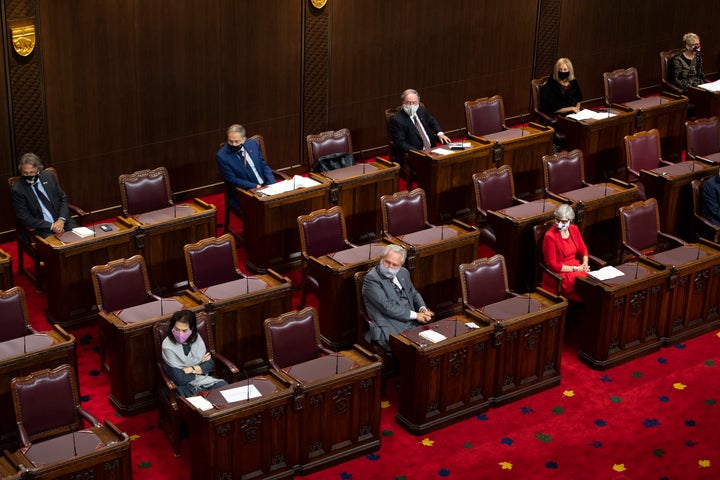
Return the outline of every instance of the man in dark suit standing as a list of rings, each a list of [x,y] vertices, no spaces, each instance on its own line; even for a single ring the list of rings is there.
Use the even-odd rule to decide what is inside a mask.
[[[443,132],[438,122],[420,103],[420,98],[417,90],[409,89],[404,91],[401,97],[402,101],[402,109],[390,118],[390,131],[394,144],[391,160],[404,166],[404,154],[411,150],[427,151],[434,147],[439,141],[446,144],[452,141]]]
[[[392,244],[385,247],[380,263],[366,275],[363,283],[362,294],[368,316],[371,321],[369,330],[365,336],[369,342],[374,341],[390,351],[389,340],[390,334],[398,334],[409,329],[431,321],[435,314],[427,308],[421,295],[415,288],[410,278],[408,270],[403,267],[406,257],[405,249],[398,245]]]
[[[263,157],[260,147],[256,141],[246,139],[246,129],[240,125],[234,124],[227,129],[227,142],[219,150],[216,155],[216,161],[223,177],[227,184],[227,192],[232,207],[239,208],[239,203],[235,187],[250,190],[266,185],[272,184],[276,182],[274,175]]]
[[[60,187],[53,173],[44,170],[43,164],[38,156],[33,153],[25,153],[20,159],[18,166],[20,177],[14,184],[11,190],[11,195],[17,220],[25,227],[36,235],[46,237],[54,234],[58,235],[65,231],[71,230],[78,226],[70,216],[67,196]],[[27,232],[23,232],[21,239],[26,242],[31,241],[27,236]]]

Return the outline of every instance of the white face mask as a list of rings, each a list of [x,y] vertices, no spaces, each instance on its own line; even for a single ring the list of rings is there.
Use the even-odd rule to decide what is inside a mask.
[[[570,222],[569,221],[565,222],[560,221],[556,221],[556,225],[558,230],[562,232],[563,231],[567,230],[569,227]]]
[[[418,105],[414,105],[404,104],[403,109],[408,116],[412,116],[416,114],[417,111],[419,106]]]
[[[382,264],[379,264],[379,269],[381,274],[388,278],[392,278],[396,276],[399,272],[400,269],[393,269],[386,266]]]

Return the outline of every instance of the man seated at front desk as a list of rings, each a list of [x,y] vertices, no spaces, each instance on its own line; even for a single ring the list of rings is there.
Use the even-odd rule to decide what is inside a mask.
[[[248,190],[259,188],[264,185],[268,185],[276,183],[273,172],[264,160],[259,144],[254,140],[246,138],[246,131],[244,127],[238,124],[233,124],[227,130],[227,142],[217,151],[216,160],[221,173],[226,183],[230,204],[235,208],[239,208],[239,202],[235,188],[237,187]]]
[[[434,313],[427,308],[421,294],[415,289],[407,269],[403,267],[406,257],[406,250],[401,246],[392,244],[385,247],[379,264],[366,275],[363,283],[362,294],[368,316],[371,321],[369,330],[366,335],[368,342],[376,342],[384,348],[390,351],[389,340],[391,334],[399,334],[406,330],[428,323],[433,319]]]
[[[401,94],[402,109],[390,118],[389,124],[390,132],[394,145],[391,157],[392,161],[404,167],[404,154],[411,150],[428,151],[440,141],[445,144],[450,143],[451,139],[444,134],[438,122],[420,103],[419,93],[413,89],[407,89]]]
[[[702,204],[702,216],[706,218],[714,224],[720,226],[720,172],[719,174],[705,180],[704,182],[702,195],[703,199]]]

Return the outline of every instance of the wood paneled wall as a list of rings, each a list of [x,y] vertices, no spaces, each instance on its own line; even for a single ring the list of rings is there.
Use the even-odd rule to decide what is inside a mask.
[[[682,34],[690,29],[702,36],[705,72],[717,72],[720,53],[720,2],[699,0],[689,4],[680,0],[449,0],[443,1],[329,0],[324,10],[316,11],[307,0],[274,0],[259,2],[228,0],[1,0],[7,23],[30,18],[38,29],[38,46],[31,59],[19,59],[12,52],[8,25],[2,26],[6,48],[0,53],[6,75],[6,96],[0,99],[0,172],[5,177],[15,172],[16,159],[30,147],[45,154],[44,160],[59,170],[63,186],[75,203],[100,214],[114,215],[120,202],[117,178],[120,173],[166,165],[175,192],[204,193],[218,187],[219,177],[213,158],[229,123],[242,122],[250,135],[263,134],[273,168],[303,168],[305,134],[348,127],[361,157],[382,153],[387,143],[384,109],[398,105],[400,92],[414,87],[447,132],[465,128],[463,101],[501,93],[507,116],[520,117],[530,112],[530,79],[548,73],[556,56],[569,56],[573,61],[586,98],[602,97],[602,72],[636,65],[642,87],[652,89],[660,82],[659,51],[680,46]],[[0,233],[13,229],[7,195],[0,194]],[[19,115],[14,105],[25,97],[41,107],[34,117]],[[34,61],[39,86],[12,75]]]

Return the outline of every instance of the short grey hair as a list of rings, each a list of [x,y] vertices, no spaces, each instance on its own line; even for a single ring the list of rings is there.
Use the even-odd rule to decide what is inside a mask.
[[[418,103],[420,100],[420,96],[418,92],[414,89],[406,89],[401,95],[401,101],[404,103],[406,96],[410,94],[414,94],[418,96]]]
[[[17,166],[18,170],[21,171],[22,166],[26,164],[30,164],[39,171],[44,169],[44,167],[39,157],[33,153],[29,152],[22,155]]]
[[[384,258],[389,252],[393,252],[398,253],[401,255],[403,264],[405,263],[406,257],[407,254],[405,249],[401,246],[396,244],[388,244],[384,249],[382,254],[382,258]]]
[[[558,220],[565,218],[572,222],[575,216],[575,212],[571,206],[567,204],[562,204],[555,209],[554,216],[557,221]]]
[[[226,133],[229,134],[235,132],[240,133],[241,136],[246,137],[246,130],[242,125],[238,124],[234,124],[229,127],[228,128]]]

